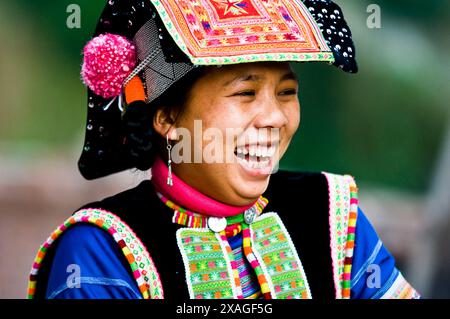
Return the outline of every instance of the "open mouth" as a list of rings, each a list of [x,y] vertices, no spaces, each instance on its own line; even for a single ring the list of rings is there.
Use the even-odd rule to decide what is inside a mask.
[[[266,145],[252,144],[254,145],[245,145],[236,147],[235,152],[234,152],[238,160],[238,163],[246,169],[249,170],[266,170],[271,168],[276,150],[276,146],[274,144]]]

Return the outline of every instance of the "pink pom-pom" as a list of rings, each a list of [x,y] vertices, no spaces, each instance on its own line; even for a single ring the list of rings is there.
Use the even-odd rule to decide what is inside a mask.
[[[127,76],[130,74],[136,63],[135,47],[128,39],[122,36],[108,33],[97,36],[88,42],[83,51],[84,57],[81,74],[84,83],[96,94],[106,98],[110,98],[120,96],[122,89],[122,85]]]

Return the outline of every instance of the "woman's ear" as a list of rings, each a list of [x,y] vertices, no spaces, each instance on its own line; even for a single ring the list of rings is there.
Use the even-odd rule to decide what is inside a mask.
[[[155,114],[153,118],[153,127],[154,129],[159,135],[165,139],[167,134],[168,136],[169,134],[169,139],[174,140],[178,139],[177,138],[177,134],[175,125],[174,121],[167,112],[164,111],[163,108],[158,108],[155,113]]]

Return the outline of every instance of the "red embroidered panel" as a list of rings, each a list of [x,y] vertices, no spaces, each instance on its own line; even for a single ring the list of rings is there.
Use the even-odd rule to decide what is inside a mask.
[[[207,57],[218,57],[242,55],[284,53],[297,53],[302,54],[328,52],[330,51],[325,43],[318,27],[301,0],[164,0],[162,1],[152,1],[163,16],[163,20],[170,31],[176,30],[191,55],[196,58]]]

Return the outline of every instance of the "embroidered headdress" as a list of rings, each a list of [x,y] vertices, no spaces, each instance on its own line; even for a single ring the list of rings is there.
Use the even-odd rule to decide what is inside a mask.
[[[140,108],[139,116],[151,118],[148,104],[158,98],[175,83],[194,70],[206,65],[221,65],[268,61],[286,61],[295,62],[318,61],[331,63],[347,72],[357,72],[354,47],[350,30],[344,19],[341,9],[330,0],[114,0],[109,0],[100,18],[94,36],[84,48],[84,58],[81,77],[88,88],[88,109],[85,141],[83,151],[78,164],[81,174],[87,179],[94,179],[131,168],[149,169],[135,163],[136,156],[130,155],[130,134],[123,120],[124,116],[137,116],[132,114],[126,115],[128,109]],[[152,132],[140,132],[147,135]]]

